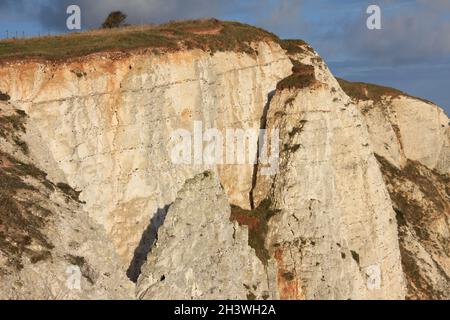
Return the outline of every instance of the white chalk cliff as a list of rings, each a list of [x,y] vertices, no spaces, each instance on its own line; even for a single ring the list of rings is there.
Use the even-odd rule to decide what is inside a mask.
[[[439,106],[392,89],[335,79],[320,56],[303,41],[283,41],[269,34],[266,38],[248,44],[254,51],[223,49],[187,48],[163,52],[141,49],[123,53],[103,52],[62,60],[27,59],[4,61],[0,63],[0,220],[0,297],[19,299],[27,298],[252,299],[450,299],[450,134],[448,117]],[[261,164],[175,164],[170,154],[177,143],[172,134],[179,129],[194,131],[194,121],[202,122],[202,129],[215,128],[224,135],[227,128],[279,130],[279,142],[268,135],[248,147],[255,148],[279,143],[278,172],[265,176]],[[68,288],[68,269],[81,271],[81,289]]]

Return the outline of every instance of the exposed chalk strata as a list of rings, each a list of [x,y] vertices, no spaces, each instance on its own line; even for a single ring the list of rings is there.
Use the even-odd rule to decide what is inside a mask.
[[[66,185],[50,181],[45,173],[36,167],[29,159],[26,152],[26,144],[21,138],[26,126],[26,114],[0,101],[0,265],[0,299],[129,299],[134,297],[132,288],[122,269],[118,258],[103,228],[94,222],[82,209],[75,190]]]
[[[450,174],[450,130],[448,117],[443,110],[431,102],[416,98],[394,89],[363,83],[354,83],[340,79],[339,81],[345,91],[355,101],[362,112],[368,127],[371,141],[375,152],[388,160],[397,167],[402,167],[406,164],[407,159],[420,162],[431,169],[437,169],[440,173]]]
[[[367,124],[369,135],[375,151],[396,212],[403,269],[407,279],[407,299],[447,299],[449,295],[450,254],[448,250],[450,205],[449,174],[450,148],[449,141],[449,119],[443,110],[429,101],[413,97],[394,89],[363,83],[355,83],[339,79],[340,84],[361,110]]]
[[[450,255],[449,251],[450,235],[449,229],[450,223],[450,178],[426,167],[426,166],[415,161],[408,160],[404,168],[399,169],[379,155],[378,160],[381,166],[384,178],[391,196],[396,213],[403,269],[407,278],[408,290],[407,299],[450,299]]]
[[[450,154],[448,118],[438,106],[393,89],[335,79],[320,56],[302,40],[283,41],[263,32],[259,41],[239,45],[241,25],[237,33],[214,29],[221,36],[211,43],[202,38],[203,30],[195,30],[172,50],[139,50],[131,52],[103,52],[65,61],[31,60],[0,62],[0,216],[0,291],[4,298],[121,298],[160,299],[166,298],[233,299],[420,299],[449,297],[449,194],[448,181]],[[275,176],[262,175],[265,167],[260,164],[218,165],[172,163],[171,151],[178,141],[171,136],[178,128],[193,132],[194,121],[201,121],[202,129],[215,128],[224,135],[227,128],[280,130],[280,156]],[[82,291],[67,290],[67,267],[79,267]],[[271,146],[277,142],[269,135],[248,147]],[[134,294],[129,291],[134,286],[124,275],[137,282]]]
[[[212,55],[200,50],[184,51],[162,55],[145,54],[129,56],[114,60],[101,55],[62,64],[24,63],[13,64],[0,68],[0,89],[8,92],[16,105],[27,112],[30,118],[27,134],[31,154],[38,166],[46,171],[52,179],[65,182],[81,191],[80,198],[87,203],[84,208],[94,219],[105,227],[125,265],[130,264],[143,232],[159,208],[163,208],[174,200],[177,192],[187,178],[212,166],[190,164],[185,166],[172,164],[169,151],[178,142],[170,139],[174,131],[181,128],[193,132],[193,120],[202,121],[204,130],[213,126],[225,134],[225,128],[259,129],[261,117],[270,92],[274,90],[277,82],[290,73],[291,63],[277,43],[255,43],[259,55],[253,55],[235,52],[218,52]],[[232,203],[249,208],[249,194],[252,183],[253,164],[222,166],[217,167],[223,185]],[[72,70],[82,71],[86,76],[78,77]]]
[[[306,50],[291,56],[298,63],[312,66],[316,72],[312,75],[314,81],[302,82],[298,85],[294,84],[277,92],[271,102],[267,117],[267,128],[280,128],[280,171],[275,177],[258,177],[254,193],[256,204],[266,198],[271,200],[273,209],[280,210],[270,219],[266,247],[278,264],[278,277],[272,281],[277,282],[281,299],[373,299],[377,298],[392,299],[402,299],[405,295],[405,284],[401,265],[395,214],[379,168],[373,153],[364,119],[358,109],[341,89],[322,61],[314,59],[316,53]],[[270,138],[265,143],[271,143]]]

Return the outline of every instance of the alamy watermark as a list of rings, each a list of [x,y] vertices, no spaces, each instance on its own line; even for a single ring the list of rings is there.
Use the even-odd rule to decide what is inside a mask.
[[[80,6],[72,4],[66,8],[66,14],[69,15],[66,21],[66,25],[68,30],[81,30],[81,10]],[[380,6],[372,4],[367,7],[366,12],[369,16],[366,21],[366,25],[369,30],[379,30],[382,28],[381,23],[381,10]]]
[[[370,15],[367,19],[366,24],[367,28],[370,30],[379,30],[382,28],[381,23],[381,8],[377,5],[371,5],[367,7],[366,13]]]
[[[372,266],[368,266],[365,270],[366,278],[366,285],[369,290],[373,290],[380,289],[381,287],[381,271],[379,265],[370,265]]]
[[[76,265],[72,265],[66,268],[66,270],[67,277],[66,284],[67,288],[71,290],[81,290],[81,278],[82,274],[80,268]]]
[[[219,165],[223,164],[227,165],[240,164],[259,164],[261,169],[261,175],[272,175],[278,173],[279,147],[279,129],[273,129],[269,130],[265,129],[246,128],[248,129],[228,128],[223,131],[213,128],[209,128],[203,131],[203,123],[200,121],[193,121],[193,131],[181,129],[176,130],[171,134],[170,141],[173,146],[170,152],[171,161],[175,164],[192,165]]]
[[[69,16],[66,21],[66,25],[69,31],[70,30],[81,30],[81,10],[79,6],[77,5],[71,5],[67,7],[66,12]]]

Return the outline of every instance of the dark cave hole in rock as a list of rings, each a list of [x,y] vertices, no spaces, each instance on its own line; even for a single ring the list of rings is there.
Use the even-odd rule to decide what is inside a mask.
[[[359,255],[356,251],[352,250],[350,251],[351,253],[351,255],[354,260],[355,260],[358,265],[359,265],[360,261]]]
[[[8,101],[12,98],[6,93],[2,93],[4,92],[0,91],[0,101]]]
[[[163,225],[168,210],[171,204],[163,206],[165,208],[158,208],[153,216],[150,221],[150,223],[143,233],[140,240],[139,244],[135,250],[132,261],[131,261],[126,273],[128,278],[133,282],[137,282],[139,276],[141,272],[141,266],[145,263],[147,259],[147,255],[151,252],[153,245],[156,243],[158,235],[158,229]]]

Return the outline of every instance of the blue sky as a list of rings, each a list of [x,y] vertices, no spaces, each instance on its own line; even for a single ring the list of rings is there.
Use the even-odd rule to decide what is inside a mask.
[[[392,86],[407,92],[433,101],[450,111],[450,0],[262,0],[94,0],[0,0],[0,37],[5,37],[8,29],[10,35],[20,34],[33,35],[50,33],[54,34],[68,32],[65,27],[67,5],[78,4],[82,11],[82,27],[87,29],[99,26],[107,14],[113,10],[121,10],[128,14],[130,23],[159,23],[171,20],[189,18],[214,17],[230,20],[236,20],[260,26],[284,38],[300,38],[310,43],[325,59],[335,75],[349,80],[369,82]],[[371,4],[378,4],[382,12],[382,30],[368,30],[366,26],[366,9]]]

